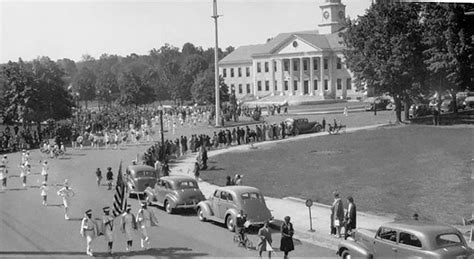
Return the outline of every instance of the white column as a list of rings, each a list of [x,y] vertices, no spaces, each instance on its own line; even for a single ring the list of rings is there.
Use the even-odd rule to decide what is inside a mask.
[[[323,98],[324,96],[324,79],[324,57],[322,54],[320,57],[320,84],[319,93]]]
[[[300,61],[299,69],[300,71],[299,70],[300,77],[299,75],[300,79],[300,90],[299,88],[300,95],[303,95],[304,93],[304,76],[303,72],[304,73],[303,59],[301,56]]]
[[[280,91],[281,91],[280,95],[283,96],[284,94],[284,59],[281,59],[280,62],[281,83],[281,87]]]
[[[294,90],[293,83],[293,60],[294,59],[290,58],[289,71],[289,94],[290,96],[293,95],[293,88]]]
[[[309,92],[312,97],[314,94],[314,74],[313,76],[314,68],[314,57],[310,57],[310,65],[309,70],[310,68],[309,79],[310,77],[309,88]]]
[[[275,63],[274,59],[271,59],[269,63],[270,63],[269,66],[270,64],[270,69],[271,79],[270,84],[272,96],[276,95],[275,94],[275,80],[274,61]]]
[[[254,59],[253,62],[253,69],[252,73],[253,81],[253,92],[254,96],[257,96],[257,63]]]
[[[335,81],[334,83],[332,72],[333,74],[333,68],[332,70],[333,62],[333,57],[331,56],[327,58],[328,60],[328,75],[329,83],[328,81],[329,88],[329,92],[332,97],[333,95],[335,99],[336,98]]]

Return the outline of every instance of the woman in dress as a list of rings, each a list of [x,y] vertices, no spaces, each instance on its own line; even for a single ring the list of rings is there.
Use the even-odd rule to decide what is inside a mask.
[[[263,227],[259,229],[258,234],[259,239],[260,237],[260,242],[259,242],[257,247],[259,252],[259,257],[261,257],[263,251],[268,251],[268,258],[271,258],[271,253],[273,250],[271,246],[272,240],[271,233],[269,227],[269,223],[268,221],[264,223]]]
[[[293,225],[290,221],[290,218],[291,217],[287,216],[284,218],[284,222],[281,227],[281,237],[280,250],[284,252],[284,258],[287,258],[289,252],[294,250],[294,245],[292,237],[294,233]]]

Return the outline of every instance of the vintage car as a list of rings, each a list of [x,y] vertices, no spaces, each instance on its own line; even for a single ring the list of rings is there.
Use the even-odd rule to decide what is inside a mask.
[[[125,181],[128,187],[130,194],[140,195],[144,194],[144,191],[146,188],[145,184],[148,183],[149,186],[153,188],[155,186],[157,179],[157,174],[154,168],[146,165],[131,165],[127,167],[125,174]]]
[[[170,215],[175,209],[184,208],[182,209],[189,208],[195,209],[198,203],[206,199],[199,188],[198,184],[195,179],[185,176],[165,176],[158,179],[158,180],[154,189],[154,195],[149,199],[151,203],[163,207]]]
[[[430,108],[428,104],[418,103],[417,104],[413,104],[410,106],[409,113],[409,118],[415,118],[423,116],[430,115],[433,113],[431,108]]]
[[[455,258],[459,259],[464,258],[469,258],[473,253],[472,249],[468,246],[460,231],[453,227],[448,225],[437,223],[412,220],[408,221],[399,221],[387,223],[383,225],[375,232],[363,229],[358,229],[354,234],[354,238],[349,238],[340,242],[338,246],[337,254],[344,258],[396,258]]]
[[[297,135],[307,133],[313,133],[320,132],[322,129],[322,125],[321,125],[317,122],[309,122],[307,118],[298,118],[294,119],[290,118],[286,118],[284,122],[287,128],[286,133],[288,135]]]
[[[382,110],[393,109],[394,105],[392,105],[392,103],[390,99],[378,97],[376,98],[369,98],[364,102],[366,103],[365,110],[368,111],[372,111],[374,110],[374,106],[377,110]]]
[[[242,209],[247,216],[247,223],[249,226],[256,225],[263,225],[264,222],[273,219],[272,215],[267,207],[263,196],[257,188],[248,186],[224,186],[216,189],[209,199],[198,203],[197,212],[199,220],[204,221],[209,220],[225,224],[229,231],[234,231],[235,229],[236,217]]]

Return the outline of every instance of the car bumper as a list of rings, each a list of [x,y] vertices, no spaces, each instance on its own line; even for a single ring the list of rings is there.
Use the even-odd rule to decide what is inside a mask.
[[[196,207],[200,201],[189,201],[191,202],[186,202],[180,203],[175,206],[175,208],[196,208]]]

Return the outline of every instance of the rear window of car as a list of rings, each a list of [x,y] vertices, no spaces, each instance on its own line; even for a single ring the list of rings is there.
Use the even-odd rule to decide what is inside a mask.
[[[251,193],[243,193],[241,194],[241,198],[244,200],[249,200],[253,199],[258,200],[262,200],[263,198],[263,196],[258,193],[253,192]]]
[[[400,232],[399,241],[400,244],[409,245],[407,246],[417,247],[421,248],[422,246],[421,241],[415,235],[408,233],[404,232]]]
[[[136,173],[136,177],[155,177],[155,172],[153,171],[137,171]]]
[[[179,182],[177,187],[179,188],[177,189],[190,189],[197,188],[197,184],[195,182],[191,181],[182,181],[184,182]]]
[[[448,233],[446,234],[442,234],[437,236],[436,239],[436,244],[439,248],[451,246],[456,245],[462,245],[462,241],[460,237],[457,234],[453,233]]]

